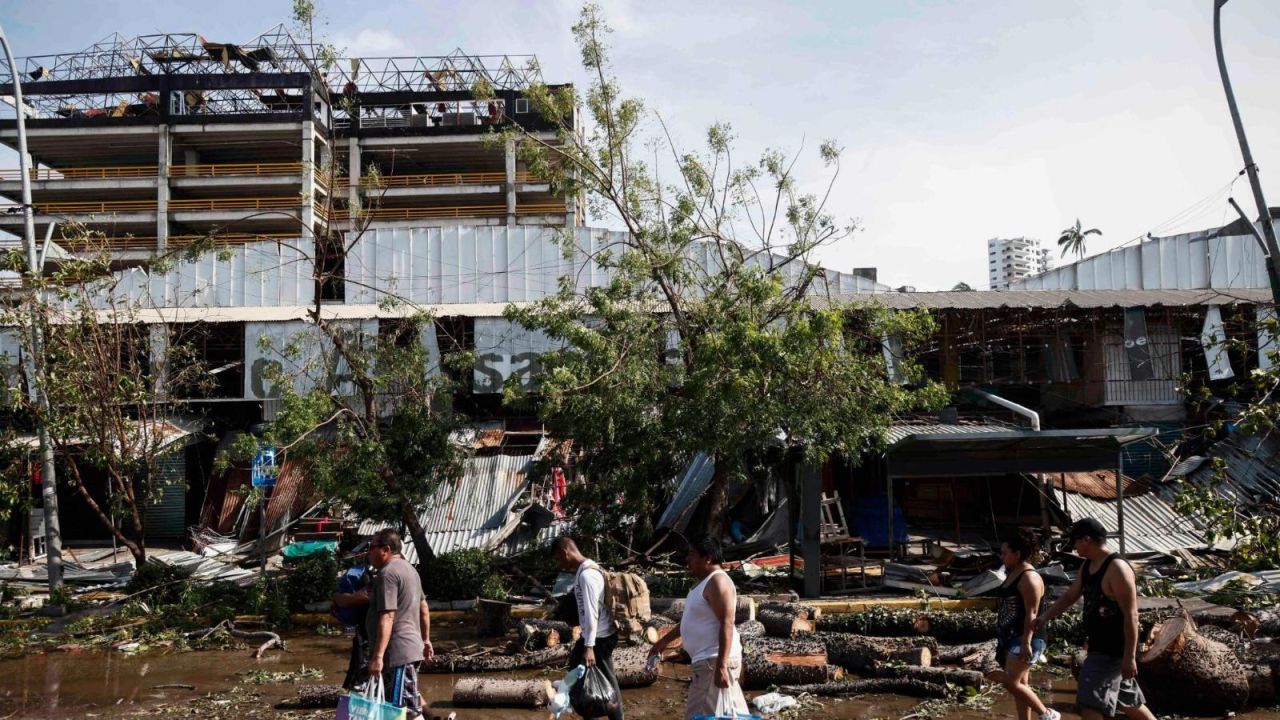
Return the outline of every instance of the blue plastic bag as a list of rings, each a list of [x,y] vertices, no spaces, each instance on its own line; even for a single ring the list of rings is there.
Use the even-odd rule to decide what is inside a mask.
[[[407,710],[385,702],[381,675],[373,675],[361,693],[353,692],[340,699],[335,720],[407,720]]]
[[[359,591],[362,587],[366,568],[362,566],[356,566],[345,571],[339,579],[337,592],[343,594],[350,594]],[[337,618],[346,625],[354,625],[361,622],[365,608],[341,608],[336,611]]]

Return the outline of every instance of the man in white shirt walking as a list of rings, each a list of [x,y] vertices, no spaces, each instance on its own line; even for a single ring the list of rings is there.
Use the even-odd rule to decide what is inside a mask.
[[[610,720],[622,720],[623,716],[620,687],[614,671],[613,654],[617,644],[616,627],[612,613],[605,600],[605,573],[596,562],[585,557],[571,537],[564,536],[557,539],[553,546],[553,556],[557,564],[563,571],[575,573],[574,595],[577,602],[578,616],[581,633],[571,652],[568,667],[573,668],[580,664],[599,667],[613,686],[619,700],[618,711],[610,716]]]
[[[693,675],[685,710],[686,720],[703,715],[728,715],[749,714],[749,709],[739,684],[742,662],[742,645],[735,623],[737,601],[735,585],[721,566],[723,562],[723,550],[719,542],[711,537],[703,537],[690,545],[687,557],[687,568],[699,581],[688,594],[680,624],[674,627],[649,650],[650,658],[659,657],[667,645],[677,637],[682,638],[682,647],[692,660]]]

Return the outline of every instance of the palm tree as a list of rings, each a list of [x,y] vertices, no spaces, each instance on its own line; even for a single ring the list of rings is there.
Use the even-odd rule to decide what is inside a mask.
[[[1069,252],[1074,252],[1078,258],[1083,258],[1085,253],[1086,238],[1090,235],[1102,236],[1102,232],[1096,228],[1082,230],[1081,222],[1078,217],[1075,226],[1066,228],[1062,231],[1057,242],[1061,250],[1061,256],[1065,257]]]

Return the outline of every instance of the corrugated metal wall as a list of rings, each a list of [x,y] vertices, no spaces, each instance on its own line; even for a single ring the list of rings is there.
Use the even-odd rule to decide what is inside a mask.
[[[1211,232],[1199,232],[1145,240],[1139,244],[1122,247],[1012,283],[1010,290],[1070,290],[1250,288],[1269,288],[1262,252],[1252,236],[1238,235],[1210,238]]]
[[[158,461],[156,484],[164,486],[159,501],[145,507],[145,521],[147,540],[179,540],[185,537],[185,500],[186,496],[185,471],[186,466],[184,449],[179,447]]]
[[[622,241],[625,233],[591,228],[573,229],[572,252],[567,255],[559,239],[564,231],[549,227],[454,226],[446,227],[377,229],[367,231],[356,241],[346,260],[347,304],[371,304],[392,296],[420,304],[504,303],[536,300],[557,292],[560,277],[571,276],[578,290],[607,283],[611,273],[591,261],[589,256]],[[846,294],[889,290],[860,276],[828,270],[825,280],[814,283],[813,293]],[[712,245],[704,242],[691,252],[694,261],[706,270],[720,266]],[[796,262],[781,271],[793,283],[804,269]],[[757,256],[753,261],[763,266],[771,262],[768,255]]]
[[[156,273],[137,268],[120,271],[113,295],[120,300],[127,299],[147,307],[227,307],[307,305],[314,301],[314,270],[310,259],[299,245],[303,240],[253,242],[231,246],[223,252],[207,252],[192,262],[180,261],[169,272]],[[103,297],[97,307],[107,307],[107,300]]]

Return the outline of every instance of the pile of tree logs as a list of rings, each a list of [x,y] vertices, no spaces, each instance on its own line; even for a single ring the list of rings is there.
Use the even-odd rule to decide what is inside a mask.
[[[552,620],[532,619],[524,619],[515,623],[519,645],[525,650],[538,650],[555,647],[561,644],[573,644],[578,638],[581,630],[577,626],[571,627],[566,623]]]

